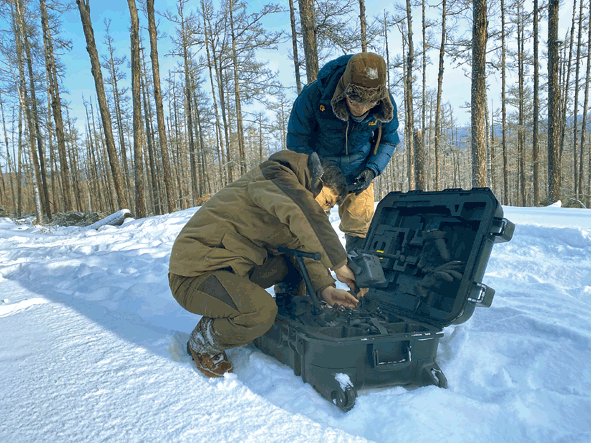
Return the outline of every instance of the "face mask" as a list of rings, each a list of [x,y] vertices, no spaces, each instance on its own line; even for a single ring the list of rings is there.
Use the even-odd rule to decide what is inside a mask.
[[[357,122],[361,122],[366,118],[369,113],[369,111],[367,112],[361,116],[357,117],[350,113],[349,113],[352,119]]]

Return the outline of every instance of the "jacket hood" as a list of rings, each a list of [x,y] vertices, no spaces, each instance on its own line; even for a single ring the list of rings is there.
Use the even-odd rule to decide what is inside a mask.
[[[274,176],[278,168],[286,167],[292,170],[298,179],[298,181],[316,197],[320,192],[323,185],[320,179],[324,173],[318,156],[315,152],[310,155],[293,152],[294,151],[283,150],[271,155],[268,160],[262,163],[260,167],[266,177],[270,177]]]
[[[343,56],[326,65],[319,73],[318,77],[321,81],[327,74],[329,69],[333,72],[339,71],[335,67],[346,63],[345,68],[339,79],[331,100],[331,104],[334,114],[343,121],[348,121],[350,114],[346,102],[346,98],[363,103],[370,103],[377,102],[375,107],[369,111],[379,121],[386,123],[392,120],[394,108],[386,86],[386,67],[384,59],[379,55],[371,53],[361,53],[350,56]]]

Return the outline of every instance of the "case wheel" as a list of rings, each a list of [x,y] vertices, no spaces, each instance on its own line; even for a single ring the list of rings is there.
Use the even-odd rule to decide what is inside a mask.
[[[353,408],[357,394],[355,388],[351,386],[346,386],[345,390],[339,387],[331,392],[332,401],[338,408],[345,412],[349,411]]]
[[[422,367],[422,378],[425,385],[434,385],[440,388],[446,389],[448,385],[447,380],[445,376],[440,368],[436,362],[431,365],[426,365]]]

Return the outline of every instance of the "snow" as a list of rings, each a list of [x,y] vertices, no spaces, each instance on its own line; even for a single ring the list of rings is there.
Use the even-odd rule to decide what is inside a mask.
[[[347,387],[351,386],[352,387],[354,386],[350,379],[348,375],[344,373],[338,373],[336,374],[335,375],[335,379],[339,384],[342,390],[344,391]]]
[[[504,207],[506,217],[517,225],[512,241],[494,247],[483,282],[497,291],[491,308],[479,308],[468,322],[444,329],[437,360],[448,380],[449,389],[393,387],[361,391],[352,410],[344,413],[280,363],[250,345],[228,351],[236,372],[216,381],[202,377],[185,351],[186,341],[198,318],[182,309],[171,296],[167,280],[169,253],[176,235],[196,209],[138,220],[127,219],[121,227],[45,229],[0,218],[0,441],[5,442],[304,442],[558,442],[591,443],[591,211],[554,206],[543,208]],[[337,210],[332,211],[331,222],[338,229]]]

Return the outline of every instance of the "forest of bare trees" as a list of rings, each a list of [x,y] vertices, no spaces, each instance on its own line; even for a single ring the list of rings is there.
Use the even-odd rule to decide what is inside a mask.
[[[131,0],[116,4],[127,19],[124,29],[129,35],[124,48],[112,37],[112,22],[95,17],[90,0],[0,0],[0,131],[0,215],[19,217],[33,213],[40,224],[63,212],[111,212],[128,207],[137,218],[194,207],[276,151],[284,148],[291,104],[304,85],[314,80],[324,63],[341,54],[369,51],[382,55],[388,64],[388,87],[397,101],[401,141],[386,171],[376,181],[376,199],[396,190],[491,187],[502,204],[521,206],[545,205],[558,201],[587,208],[591,203],[591,147],[588,128],[591,38],[589,0],[531,0],[400,0],[381,9],[366,8],[365,0],[291,0],[255,7],[241,0],[178,0],[168,9],[154,0]],[[63,14],[78,14],[77,37],[85,43],[94,93],[83,98],[83,109],[74,109],[68,99],[80,93],[67,87],[71,68],[61,60],[73,47],[64,30]],[[462,77],[472,86],[462,107],[452,107],[446,87],[449,77]],[[290,64],[275,72],[265,59],[271,53],[289,54]],[[470,112],[469,123],[459,124],[460,113]],[[560,13],[568,10],[569,23],[559,23]],[[285,19],[284,27],[268,25]]]

